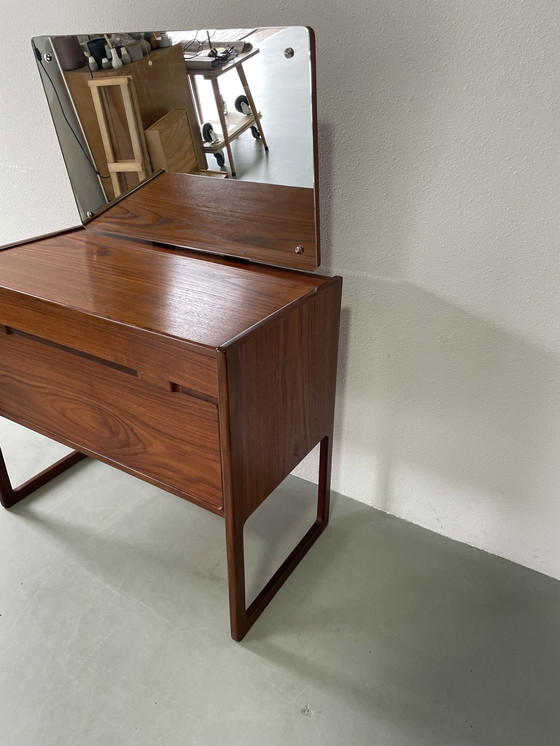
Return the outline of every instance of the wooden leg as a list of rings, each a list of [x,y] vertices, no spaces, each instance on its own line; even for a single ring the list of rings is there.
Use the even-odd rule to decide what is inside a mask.
[[[204,122],[198,87],[196,80],[194,76],[189,77],[189,81],[193,99],[195,104],[195,108],[198,120],[199,127],[201,128]]]
[[[217,79],[212,78],[212,86],[219,119],[222,130],[223,138],[227,151],[232,177],[236,175],[235,165],[227,126],[227,122],[225,117],[223,103],[223,99],[221,95]]]
[[[226,534],[231,636],[236,641],[241,641],[268,604],[296,567],[325,528],[329,520],[330,490],[330,476],[332,456],[332,434],[322,439],[320,446],[320,457],[317,514],[315,522],[250,605],[246,609],[245,584],[244,541],[243,531],[245,520],[240,520],[233,516],[226,516]]]
[[[245,73],[241,64],[236,68],[247,99],[255,120],[255,125],[260,135],[265,151],[269,150],[260,119],[257,115],[257,109],[251,93]]]
[[[61,459],[23,484],[16,488],[12,487],[1,449],[0,452],[0,504],[5,508],[11,507],[30,494],[86,457],[84,454],[74,451]]]

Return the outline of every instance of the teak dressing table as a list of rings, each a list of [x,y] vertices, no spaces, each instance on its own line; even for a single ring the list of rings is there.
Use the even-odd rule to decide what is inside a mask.
[[[327,524],[342,279],[309,273],[318,263],[318,243],[314,230],[313,190],[180,174],[159,173],[119,200],[113,202],[80,227],[6,247],[0,253],[0,415],[72,447],[75,451],[19,488],[12,487],[0,452],[0,502],[7,509],[87,455],[106,462],[225,518],[231,635],[240,641]],[[320,447],[317,516],[313,525],[250,606],[246,608],[243,529],[247,519],[317,443]],[[255,263],[264,256],[273,264],[291,264],[296,270]],[[294,251],[294,234],[305,247],[304,253]]]

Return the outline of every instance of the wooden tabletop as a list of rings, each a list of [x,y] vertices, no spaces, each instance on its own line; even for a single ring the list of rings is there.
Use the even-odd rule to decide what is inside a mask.
[[[217,348],[272,314],[331,280],[317,275],[209,257],[193,252],[155,247],[132,239],[113,237],[79,229],[0,251],[0,298],[12,292],[22,293],[95,316],[192,342],[207,347]]]

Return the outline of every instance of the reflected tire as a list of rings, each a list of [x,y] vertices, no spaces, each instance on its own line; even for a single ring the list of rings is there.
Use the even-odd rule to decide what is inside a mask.
[[[208,143],[212,143],[213,139],[212,140],[212,135],[214,131],[213,127],[211,123],[205,123],[202,128],[202,136],[204,141]]]
[[[243,113],[243,109],[242,106],[243,102],[250,110],[248,99],[245,95],[241,95],[236,98],[236,99],[234,104],[235,108],[239,113]]]

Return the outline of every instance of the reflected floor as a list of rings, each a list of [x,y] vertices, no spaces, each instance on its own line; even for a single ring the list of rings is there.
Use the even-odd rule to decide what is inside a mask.
[[[270,152],[265,152],[261,141],[254,138],[249,130],[231,143],[238,180],[243,180],[306,187],[314,186],[313,148],[309,69],[309,57],[300,50],[309,48],[309,38],[305,28],[291,27],[258,40],[259,53],[244,64],[244,69],[254,99],[263,116],[262,125]],[[218,78],[221,93],[229,111],[234,111],[235,99],[244,92],[236,71],[231,71]],[[218,130],[216,107],[210,83],[197,76],[197,80],[205,121],[212,121],[214,128]],[[209,169],[218,169],[214,156],[207,155]],[[284,50],[291,46],[296,52],[293,58],[287,59],[284,55]],[[225,148],[226,168],[221,169],[230,172]]]
[[[434,534],[336,494],[330,526],[240,645],[229,639],[223,520],[101,463],[85,461],[10,511],[0,511],[0,544],[3,550],[0,577],[0,742],[9,746],[176,745],[203,746],[309,745],[446,746],[453,744],[557,746],[560,723],[557,695],[560,690],[560,584],[554,580]],[[314,496],[314,486],[291,476],[248,525],[251,587],[263,580],[308,521]],[[0,418],[0,438],[14,481],[19,483],[66,450]]]

